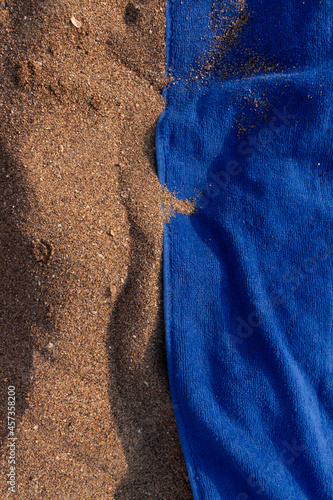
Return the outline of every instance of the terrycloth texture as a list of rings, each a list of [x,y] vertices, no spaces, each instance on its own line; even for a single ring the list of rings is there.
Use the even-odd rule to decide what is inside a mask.
[[[179,432],[195,499],[251,500],[256,499],[283,500],[333,500],[333,411],[332,407],[333,345],[333,251],[332,78],[332,2],[313,0],[249,0],[247,6],[243,1],[169,0],[167,4],[167,72],[171,79],[165,91],[166,108],[159,120],[156,139],[159,179],[181,198],[197,197],[197,211],[191,216],[177,214],[165,228],[164,245],[164,272],[166,339],[171,389]]]

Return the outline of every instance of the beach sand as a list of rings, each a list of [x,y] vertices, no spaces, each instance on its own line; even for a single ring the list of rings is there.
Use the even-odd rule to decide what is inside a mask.
[[[192,498],[173,412],[168,382],[163,323],[162,280],[161,276],[163,221],[160,184],[157,177],[154,144],[156,122],[164,106],[161,90],[164,83],[165,25],[164,3],[160,0],[116,1],[7,0],[0,2],[1,47],[0,200],[1,267],[0,271],[1,449],[0,497],[23,499],[154,499],[185,500]],[[15,493],[8,491],[9,458],[7,412],[8,386],[14,386],[16,394],[15,436]]]

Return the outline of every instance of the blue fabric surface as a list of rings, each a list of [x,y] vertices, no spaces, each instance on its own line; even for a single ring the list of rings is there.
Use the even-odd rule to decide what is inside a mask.
[[[248,500],[259,499],[282,500],[333,500],[333,256],[332,71],[332,1],[249,0],[247,6],[243,1],[168,0],[166,18],[167,72],[172,78],[164,92],[166,107],[158,122],[156,141],[159,180],[182,198],[197,197],[197,211],[191,216],[177,214],[164,228],[164,273],[166,340],[171,390],[178,427],[194,498],[199,499]]]

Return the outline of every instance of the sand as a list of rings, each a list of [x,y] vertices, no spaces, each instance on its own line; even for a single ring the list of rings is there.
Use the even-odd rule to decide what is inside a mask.
[[[143,499],[147,498],[179,500],[192,498],[173,412],[168,381],[164,340],[161,268],[162,258],[163,215],[161,205],[161,187],[157,179],[154,140],[156,123],[164,105],[161,90],[164,83],[165,23],[164,2],[160,0],[116,1],[7,0],[0,2],[1,71],[0,176],[0,235],[1,253],[0,294],[1,470],[0,483],[1,499]],[[8,491],[9,456],[7,414],[7,386],[14,386],[16,394],[15,436],[15,493]]]

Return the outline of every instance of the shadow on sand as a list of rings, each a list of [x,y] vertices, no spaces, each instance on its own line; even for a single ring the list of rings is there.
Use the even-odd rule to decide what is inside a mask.
[[[146,498],[188,500],[193,498],[187,475],[173,411],[169,387],[165,346],[162,287],[162,269],[154,267],[161,262],[161,239],[154,239],[136,218],[129,202],[127,209],[127,214],[130,225],[130,236],[131,246],[127,279],[113,307],[108,333],[108,349],[110,373],[110,404],[116,429],[121,440],[128,468],[114,495],[115,500],[141,500]],[[156,123],[147,131],[144,150],[149,160],[151,168],[156,172],[156,164],[154,146]],[[150,298],[155,294],[159,290],[158,305],[152,305]],[[141,361],[137,361],[137,354],[142,351],[140,344],[145,346]]]
[[[45,302],[45,292],[46,286],[45,273],[35,256],[32,244],[25,236],[22,231],[24,220],[33,201],[33,194],[26,189],[22,173],[24,167],[5,149],[4,145],[0,143],[0,303],[0,364],[1,368],[0,385],[0,417],[1,425],[0,429],[1,445],[6,444],[6,437],[8,433],[7,406],[8,386],[14,386],[16,394],[16,412],[15,419],[16,427],[28,404],[28,398],[31,381],[32,356],[38,340],[46,339],[51,329],[50,312]]]

